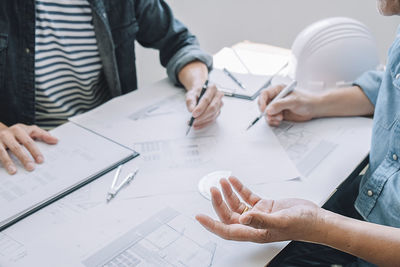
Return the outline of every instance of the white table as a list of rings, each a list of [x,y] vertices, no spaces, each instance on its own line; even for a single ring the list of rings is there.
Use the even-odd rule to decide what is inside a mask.
[[[26,266],[27,264],[45,266],[84,266],[83,262],[105,246],[136,227],[167,206],[177,211],[194,225],[193,216],[198,213],[214,214],[209,201],[199,194],[196,188],[183,191],[176,185],[176,192],[154,195],[141,194],[145,187],[128,186],[117,198],[107,205],[104,200],[114,174],[110,173],[92,183],[21,221],[0,233],[0,266]],[[320,125],[338,125],[343,128],[342,134],[337,134],[334,149],[324,154],[312,168],[308,168],[303,180],[275,182],[255,187],[258,194],[271,198],[295,197],[308,199],[322,205],[342,182],[364,161],[369,152],[371,123],[357,118],[319,120],[291,127],[292,131],[297,129],[296,134],[303,134],[315,138],[327,138],[332,141],[331,133],[327,127]],[[222,240],[206,232],[197,225],[192,229],[195,233],[216,245],[212,266],[262,266],[274,257],[287,243],[262,244],[240,243]],[[291,138],[301,138],[290,136],[292,132],[283,130],[277,134],[292,156],[294,147],[290,143]],[[268,50],[272,47],[245,42],[235,46],[244,49],[260,51]],[[123,167],[127,171],[134,168],[136,163],[134,159]],[[234,101],[226,97],[225,102]],[[148,181],[148,186],[152,187],[152,181]],[[316,160],[312,156],[308,160]]]

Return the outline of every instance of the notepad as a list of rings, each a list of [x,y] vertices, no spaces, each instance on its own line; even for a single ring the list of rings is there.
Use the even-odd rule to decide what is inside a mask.
[[[220,91],[224,92],[225,95],[230,96],[236,97],[244,99],[253,100],[258,97],[260,93],[264,88],[265,83],[269,80],[271,76],[256,75],[247,73],[241,73],[231,72],[234,76],[238,80],[244,85],[246,89],[243,89],[221,69],[213,69],[209,77],[211,83],[215,84]]]
[[[41,208],[61,198],[71,192],[94,180],[123,163],[137,156],[136,152],[72,123],[67,123],[51,131],[52,135],[56,136],[59,140],[58,145],[48,145],[38,142],[37,144],[44,156],[45,160],[43,164],[37,165],[35,171],[27,172],[19,163],[17,175],[10,176],[3,167],[0,167],[0,231]]]
[[[274,47],[271,46],[271,51],[258,52],[240,48],[230,48],[226,47],[219,51],[214,57],[214,68],[209,77],[210,82],[216,84],[217,88],[227,96],[237,97],[242,99],[253,100],[257,98],[261,92],[269,86],[268,82],[271,81],[271,77],[279,72],[279,75],[286,76],[287,69],[281,70],[286,65],[290,58],[290,50]],[[240,87],[237,82],[236,82],[223,71],[224,68],[228,69],[233,76],[245,86],[246,90]]]

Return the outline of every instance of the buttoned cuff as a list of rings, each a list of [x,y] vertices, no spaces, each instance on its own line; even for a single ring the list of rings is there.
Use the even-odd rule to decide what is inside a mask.
[[[353,84],[353,85],[358,86],[360,87],[369,99],[371,103],[375,106],[376,104],[377,99],[384,72],[382,71],[368,71],[361,75]]]
[[[209,72],[211,71],[213,62],[212,56],[208,54],[201,50],[198,46],[194,45],[189,45],[191,46],[186,46],[181,49],[171,58],[166,67],[167,69],[167,73],[171,81],[178,86],[182,86],[178,78],[178,75],[182,68],[188,64],[194,61],[200,61],[204,63],[207,67]]]

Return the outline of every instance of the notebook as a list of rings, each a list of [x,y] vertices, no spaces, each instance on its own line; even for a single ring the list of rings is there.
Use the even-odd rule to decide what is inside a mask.
[[[14,175],[9,175],[4,168],[0,165],[0,231],[1,231],[18,221],[96,179],[125,162],[138,156],[138,153],[81,127],[73,123],[67,123],[51,131],[51,134],[59,139],[58,145],[49,145],[39,142],[37,144],[44,156],[45,160],[44,164],[36,165],[36,169],[32,172],[25,171],[21,164],[17,165],[18,172]],[[10,154],[15,163],[19,161]]]

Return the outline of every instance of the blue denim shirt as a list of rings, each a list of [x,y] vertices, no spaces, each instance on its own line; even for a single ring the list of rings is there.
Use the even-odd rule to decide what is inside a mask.
[[[400,121],[400,30],[395,41],[389,51],[386,71],[373,71],[363,74],[354,84],[359,85],[375,107],[372,140],[370,154],[370,165],[360,184],[359,195],[355,203],[355,207],[359,212],[367,221],[384,225],[396,227],[400,227]]]
[[[135,40],[143,46],[158,49],[160,53],[160,63],[167,68],[168,75],[174,83],[179,84],[177,75],[183,66],[192,61],[199,60],[203,62],[211,69],[212,57],[202,51],[197,40],[182,23],[175,19],[171,10],[164,0],[88,0],[92,8],[93,23],[104,73],[111,96],[119,96],[137,88],[137,84],[135,60]],[[10,125],[17,123],[35,124],[35,85],[34,68],[35,46],[35,0],[0,0],[0,122]]]

